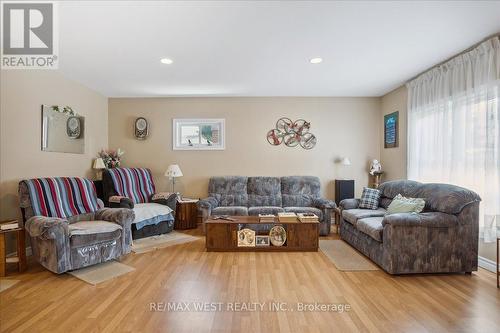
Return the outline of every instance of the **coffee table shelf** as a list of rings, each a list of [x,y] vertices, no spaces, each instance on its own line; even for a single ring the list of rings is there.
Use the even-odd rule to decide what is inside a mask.
[[[319,239],[319,222],[279,222],[276,218],[274,223],[265,222],[260,224],[258,216],[231,216],[235,221],[222,220],[220,219],[215,220],[210,218],[205,222],[206,230],[206,247],[207,251],[220,252],[280,252],[303,251],[318,251]],[[281,246],[271,246],[237,247],[237,232],[242,224],[251,228],[251,225],[284,225],[287,232],[287,239],[285,245]]]

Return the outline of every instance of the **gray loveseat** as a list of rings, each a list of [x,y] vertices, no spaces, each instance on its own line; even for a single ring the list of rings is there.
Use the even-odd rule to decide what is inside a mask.
[[[423,184],[415,181],[404,180],[387,182],[380,185],[381,197],[378,210],[358,209],[359,199],[345,199],[340,204],[341,210],[340,237],[370,258],[387,272],[391,274],[468,272],[477,271],[478,259],[478,229],[480,197],[474,192],[457,186],[445,184]],[[385,215],[386,210],[394,197],[399,194],[408,197],[424,198],[426,204],[423,212],[419,214],[404,213]]]
[[[294,212],[298,213],[311,212],[317,215],[320,221],[320,235],[328,235],[330,231],[332,210],[336,207],[334,202],[320,197],[320,182],[317,177],[305,176],[271,177],[259,177],[227,176],[225,177],[212,177],[209,182],[209,197],[198,202],[198,207],[202,211],[204,220],[211,215],[245,215],[256,216],[260,214],[276,214],[280,212]]]

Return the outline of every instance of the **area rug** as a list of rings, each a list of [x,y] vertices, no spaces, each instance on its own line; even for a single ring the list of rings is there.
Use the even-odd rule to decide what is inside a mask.
[[[125,274],[135,270],[135,268],[126,265],[115,261],[111,261],[91,266],[73,271],[69,272],[68,273],[81,280],[90,284],[95,285],[106,281]]]
[[[348,244],[341,240],[320,240],[319,243],[320,250],[327,256],[340,271],[370,271],[379,270],[379,268],[368,259],[354,249]]]
[[[172,232],[165,234],[134,240],[132,247],[132,251],[139,254],[149,252],[158,249],[168,247],[174,245],[195,241],[200,238],[179,232],[173,231]]]
[[[14,280],[4,279],[0,279],[0,292],[2,292],[8,289],[13,286],[19,282],[21,281],[19,280]]]

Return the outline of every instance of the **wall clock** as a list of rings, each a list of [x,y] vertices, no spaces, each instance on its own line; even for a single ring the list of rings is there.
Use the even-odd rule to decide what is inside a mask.
[[[137,139],[142,140],[146,139],[149,133],[149,126],[148,122],[145,118],[141,117],[140,117],[136,119],[134,126],[134,134]]]
[[[78,117],[72,116],[68,118],[66,126],[66,129],[68,137],[72,139],[76,139],[80,137],[81,131],[81,125],[80,118]]]

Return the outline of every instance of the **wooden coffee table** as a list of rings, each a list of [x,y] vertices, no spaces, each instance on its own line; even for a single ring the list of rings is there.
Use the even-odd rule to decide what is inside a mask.
[[[302,222],[298,221],[292,222],[279,222],[276,217],[274,223],[260,223],[258,216],[231,216],[235,221],[231,221],[219,219],[215,220],[210,218],[205,221],[206,233],[206,247],[207,251],[229,252],[232,251],[236,252],[261,251],[318,251],[319,239],[319,222]],[[287,239],[284,245],[280,246],[272,246],[238,247],[237,231],[243,228],[254,229],[251,227],[259,227],[263,227],[263,225],[281,225],[286,229],[287,235]],[[268,235],[268,234],[256,231],[256,235]]]

